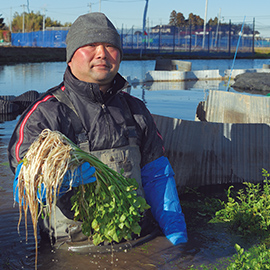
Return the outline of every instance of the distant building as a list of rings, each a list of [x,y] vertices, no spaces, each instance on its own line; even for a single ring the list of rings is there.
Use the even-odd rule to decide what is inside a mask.
[[[48,31],[61,31],[59,30],[64,31],[70,30],[69,29],[69,27],[62,27],[54,26],[52,27],[46,27],[45,30]]]
[[[156,26],[151,28],[151,33],[156,34],[162,33],[163,34],[173,34],[174,32],[174,26],[168,25],[158,25]]]

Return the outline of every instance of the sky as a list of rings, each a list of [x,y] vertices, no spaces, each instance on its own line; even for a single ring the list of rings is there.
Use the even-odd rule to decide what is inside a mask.
[[[204,19],[206,14],[206,22],[211,18],[220,17],[221,22],[228,23],[230,19],[232,23],[242,24],[244,22],[248,24],[252,24],[255,17],[255,29],[259,31],[263,37],[270,37],[270,0],[175,0],[149,0],[147,12],[147,27],[152,27],[161,24],[168,24],[170,15],[173,10],[183,13],[186,19],[190,13],[197,15]],[[40,1],[36,0],[10,0],[8,1],[1,1],[0,12],[4,18],[4,22],[9,23],[15,12],[22,13],[24,9],[26,12],[30,11],[39,12],[48,16],[52,19],[59,21],[63,24],[66,22],[73,22],[79,15],[91,12],[104,12],[118,29],[126,28],[128,29],[133,27],[142,29],[143,21],[143,16],[146,0],[75,0],[44,0]]]

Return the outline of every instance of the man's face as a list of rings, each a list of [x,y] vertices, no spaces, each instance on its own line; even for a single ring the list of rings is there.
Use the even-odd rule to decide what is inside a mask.
[[[106,43],[94,43],[79,48],[75,52],[71,60],[68,64],[74,76],[79,80],[92,83],[96,83],[100,85],[100,87],[105,86],[109,86],[117,73],[119,68],[120,62],[120,52],[117,48],[110,44]]]

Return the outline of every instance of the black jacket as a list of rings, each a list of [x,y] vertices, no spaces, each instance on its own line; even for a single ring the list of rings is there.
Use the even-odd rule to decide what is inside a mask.
[[[150,113],[142,101],[122,91],[127,88],[128,84],[124,78],[117,74],[110,90],[104,96],[101,92],[98,85],[77,80],[71,73],[69,68],[67,68],[64,77],[64,81],[58,86],[49,90],[37,100],[23,113],[18,122],[10,141],[8,148],[8,153],[11,170],[15,172],[18,163],[23,157],[32,143],[37,137],[43,129],[58,130],[76,143],[76,136],[70,113],[70,108],[66,105],[58,101],[52,94],[56,88],[61,88],[70,99],[76,110],[86,131],[90,145],[89,146],[90,151],[100,150],[120,147],[128,144],[128,133],[125,116],[126,112],[124,108],[122,98],[126,101],[133,117],[135,123],[137,135],[137,140],[141,153],[141,167],[151,162],[160,157],[164,154],[163,142]]]

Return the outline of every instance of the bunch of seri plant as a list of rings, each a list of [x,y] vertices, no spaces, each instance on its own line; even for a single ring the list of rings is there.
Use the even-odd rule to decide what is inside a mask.
[[[227,197],[228,201],[223,203],[223,208],[215,213],[215,217],[209,223],[224,222],[228,222],[232,229],[243,235],[263,235],[269,233],[270,225],[270,183],[269,178],[270,174],[264,169],[262,169],[262,174],[264,178],[262,186],[259,182],[256,184],[248,182],[242,183],[247,187],[244,189],[240,189],[234,197],[231,193],[231,190],[234,186],[230,186],[227,192]]]
[[[37,256],[38,252],[37,235],[37,225],[39,217],[42,216],[42,209],[46,206],[49,220],[51,223],[51,215],[54,213],[61,186],[64,176],[69,169],[72,173],[81,163],[88,162],[96,168],[95,176],[97,181],[86,185],[81,185],[72,199],[73,209],[75,212],[75,220],[81,219],[83,231],[96,245],[104,241],[114,241],[119,242],[123,239],[131,239],[133,233],[139,235],[141,230],[139,223],[143,212],[150,207],[146,202],[144,198],[137,196],[137,183],[135,179],[127,179],[120,173],[115,172],[94,156],[81,150],[70,140],[65,136],[59,132],[45,129],[32,144],[22,161],[23,163],[18,178],[18,186],[19,208],[20,214],[18,224],[18,231],[21,222],[23,210],[25,217],[26,238],[27,240],[27,214],[28,208],[30,213],[32,221],[35,240],[36,254],[35,264],[37,268]],[[73,178],[71,179],[70,188],[71,190]]]
[[[83,221],[82,226],[82,232],[92,240],[95,246],[105,241],[110,243],[114,241],[118,243],[123,239],[128,240],[132,239],[133,234],[140,235],[141,229],[139,222],[144,211],[150,208],[145,199],[137,195],[138,184],[135,179],[127,178],[123,177],[123,171],[119,173],[111,169],[95,157],[91,157],[90,164],[96,168],[95,176],[97,180],[96,182],[78,187],[75,194],[71,199],[73,207],[75,220]],[[86,152],[80,152],[84,155],[88,155]]]

